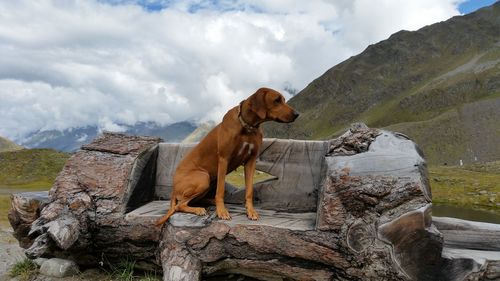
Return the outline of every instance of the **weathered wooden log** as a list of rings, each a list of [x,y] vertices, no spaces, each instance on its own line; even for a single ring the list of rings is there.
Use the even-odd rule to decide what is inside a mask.
[[[34,240],[30,238],[28,234],[31,228],[32,223],[40,216],[40,212],[49,200],[46,192],[25,192],[11,195],[11,209],[8,214],[8,218],[14,230],[14,236],[19,242],[21,247],[26,248],[30,246]]]
[[[157,144],[162,140],[156,138],[128,136],[120,134],[105,133],[90,144],[84,146],[68,160],[49,193],[49,204],[39,212],[35,221],[31,220],[32,225],[29,238],[36,238],[32,246],[27,243],[21,246],[28,247],[27,254],[32,257],[47,255],[72,256],[79,264],[97,264],[105,253],[109,258],[130,256],[139,260],[148,259],[154,261],[160,230],[151,226],[151,222],[129,222],[123,219],[125,211],[141,205],[151,198],[154,191],[150,187],[154,186],[156,167]],[[16,209],[12,209],[12,218],[22,214]],[[16,219],[10,219],[14,229],[18,229]]]
[[[154,221],[166,212],[171,188],[171,178],[176,165],[192,145],[164,144],[153,138],[131,137],[118,134],[105,134],[75,154],[66,164],[50,192],[50,202],[38,214],[22,215],[38,219],[32,221],[30,234],[24,231],[19,239],[35,240],[26,253],[31,257],[44,255],[69,257],[81,264],[98,263],[104,255],[109,259],[124,257],[136,259],[139,263],[163,268],[165,280],[199,280],[207,276],[226,274],[241,274],[263,280],[489,280],[498,275],[495,251],[466,252],[451,247],[445,233],[453,227],[437,222],[445,234],[445,239],[431,220],[431,195],[423,156],[414,143],[402,135],[358,125],[337,139],[330,141],[265,140],[257,168],[276,177],[272,180],[255,185],[256,208],[262,217],[257,221],[247,220],[243,205],[244,191],[226,184],[226,203],[233,220],[223,221],[217,219],[213,207],[209,207],[207,217],[176,212],[163,228],[153,226]],[[14,228],[20,229],[18,208],[12,210],[10,215]],[[488,241],[495,243],[495,238],[491,236]]]
[[[500,251],[500,225],[496,224],[469,221],[452,218],[442,217],[434,217],[433,222],[434,224],[444,236],[444,246],[451,248],[479,250],[492,251]]]

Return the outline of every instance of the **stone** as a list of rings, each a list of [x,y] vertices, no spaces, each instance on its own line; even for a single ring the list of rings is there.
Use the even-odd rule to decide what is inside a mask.
[[[60,278],[74,275],[79,273],[79,269],[77,265],[74,261],[57,258],[52,258],[42,263],[40,269],[40,273],[47,276],[55,277]]]
[[[37,258],[33,260],[39,267],[46,261],[49,259],[46,258]]]

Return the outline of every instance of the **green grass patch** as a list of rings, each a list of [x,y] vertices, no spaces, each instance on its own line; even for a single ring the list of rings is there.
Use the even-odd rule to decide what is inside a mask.
[[[129,258],[121,259],[118,263],[112,263],[106,259],[103,269],[109,277],[109,280],[118,281],[158,281],[162,279],[162,273],[158,273],[155,271],[146,271],[138,269],[137,265],[135,260]]]
[[[10,199],[10,195],[8,194],[0,194],[0,226],[3,227],[8,226],[8,223],[9,225],[7,214],[8,216],[8,211],[10,210],[11,206]]]
[[[49,149],[23,149],[23,150],[0,153],[0,188],[11,187],[15,189],[25,188],[29,189],[38,187],[43,188],[50,187],[66,161],[70,156],[70,154]]]
[[[19,280],[22,281],[26,281],[31,280],[37,275],[38,271],[38,266],[31,260],[27,258],[22,261],[18,262],[14,265],[10,271],[10,275],[11,277],[15,277]]]
[[[226,176],[226,182],[236,187],[243,188],[245,187],[244,171],[244,167],[240,166],[234,171],[230,173]],[[271,175],[261,171],[256,170],[253,179],[254,184],[260,182],[270,179],[275,178],[275,177]]]
[[[429,170],[433,199],[433,203],[470,207],[495,211],[500,213],[500,161],[494,162],[477,164],[462,166],[449,166],[430,167]]]
[[[124,260],[119,263],[115,268],[113,268],[112,276],[117,280],[124,281],[133,281],[134,279],[134,275],[135,261],[128,260]]]
[[[21,149],[23,150],[4,152],[0,152],[0,225],[4,226],[8,225],[7,214],[11,206],[10,201],[10,194],[18,192],[49,190],[67,159],[71,156],[69,154],[49,149]]]
[[[22,147],[7,139],[2,137],[0,137],[0,152],[9,151],[13,151],[22,149],[24,147]]]

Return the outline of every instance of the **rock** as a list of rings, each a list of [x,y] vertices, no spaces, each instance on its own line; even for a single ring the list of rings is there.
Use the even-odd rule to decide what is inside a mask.
[[[37,258],[33,260],[39,267],[43,265],[42,264],[48,260],[47,258]]]
[[[21,248],[17,245],[17,241],[12,238],[12,231],[10,228],[6,229],[1,223],[0,225],[0,280],[10,280],[9,275],[11,268],[17,263],[25,259],[25,256]]]
[[[40,273],[47,276],[56,277],[60,278],[70,276],[79,273],[79,269],[76,263],[72,261],[58,258],[52,258],[42,263],[40,269]]]

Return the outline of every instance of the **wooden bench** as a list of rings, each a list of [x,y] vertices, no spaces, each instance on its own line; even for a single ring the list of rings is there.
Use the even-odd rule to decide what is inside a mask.
[[[308,141],[265,139],[256,169],[272,175],[276,179],[255,184],[255,202],[262,219],[254,222],[246,219],[242,201],[244,191],[227,184],[225,200],[233,217],[230,221],[217,220],[212,206],[207,217],[177,212],[163,228],[152,225],[168,208],[172,174],[177,163],[192,145],[162,143],[159,139],[106,133],[74,154],[62,170],[50,192],[49,198],[19,194],[13,196],[13,207],[8,217],[29,257],[48,256],[64,256],[84,265],[96,265],[104,258],[114,260],[126,257],[136,260],[136,264],[145,268],[163,268],[164,280],[199,280],[205,276],[225,274],[241,274],[263,280],[465,280],[487,280],[499,272],[498,262],[489,260],[497,254],[489,250],[484,259],[466,257],[450,250],[451,242],[445,239],[432,222],[431,209],[431,194],[423,155],[412,141],[400,134],[357,126],[352,128],[339,138],[327,141]]]

